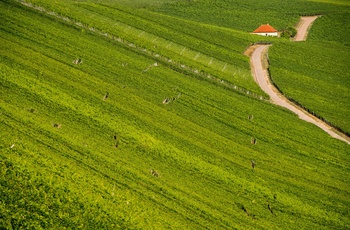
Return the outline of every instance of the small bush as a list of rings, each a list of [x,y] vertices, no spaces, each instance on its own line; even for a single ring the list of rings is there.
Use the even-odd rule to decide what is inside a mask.
[[[292,38],[297,34],[297,30],[293,27],[290,26],[288,27],[282,31],[281,36],[281,37],[286,38]]]

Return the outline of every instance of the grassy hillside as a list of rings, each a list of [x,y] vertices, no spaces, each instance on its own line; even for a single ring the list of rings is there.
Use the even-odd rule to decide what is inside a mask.
[[[157,11],[179,17],[247,32],[251,32],[261,24],[269,23],[277,29],[282,30],[289,26],[295,26],[301,15],[324,15],[316,21],[311,31],[309,41],[305,44],[290,44],[289,40],[281,41],[271,40],[275,44],[270,50],[271,72],[273,80],[285,94],[326,120],[344,131],[350,135],[350,124],[347,118],[350,105],[349,69],[347,64],[350,57],[349,40],[350,8],[346,1],[307,1],[303,0],[283,1],[276,0],[270,1],[243,1],[239,0],[219,1],[199,0],[195,1],[179,1],[175,3],[167,3],[156,9]]]
[[[279,43],[272,47],[269,54],[271,65],[271,74],[275,82],[284,93],[297,101],[346,132],[350,135],[350,122],[348,118],[348,112],[350,109],[350,85],[349,62],[350,56],[349,29],[350,7],[342,7],[348,12],[334,13],[327,14],[316,20],[310,32],[310,37],[306,42],[296,43]]]
[[[243,31],[248,32],[252,31],[262,24],[269,23],[277,29],[281,30],[296,23],[300,15],[321,14],[332,12],[343,12],[345,6],[337,4],[303,0],[291,0],[287,1],[273,0],[266,1],[254,0],[247,1],[237,0],[181,0],[174,3],[166,3],[156,9],[157,11],[172,15],[179,17],[221,26],[229,28],[234,28]]]
[[[109,1],[74,1],[68,0],[55,2],[44,0],[31,0],[30,2],[41,5],[52,11],[65,15],[82,23],[88,28],[98,28],[105,33],[114,35],[148,50],[165,56],[201,72],[209,73],[229,83],[259,95],[264,95],[253,80],[249,65],[248,58],[242,55],[245,49],[254,42],[261,41],[273,42],[275,46],[271,48],[270,56],[272,77],[281,90],[288,96],[338,128],[349,134],[350,130],[347,114],[349,107],[349,88],[346,84],[348,78],[346,60],[350,58],[347,42],[349,28],[347,28],[350,8],[344,4],[298,0],[283,2],[278,0],[272,1],[242,1],[238,0],[222,1],[140,1],[125,0],[121,2]],[[292,44],[287,40],[276,39],[253,36],[248,33],[263,23],[269,23],[279,30],[295,25],[299,19],[300,15],[312,15],[319,14],[325,15],[317,21],[312,29],[311,37],[306,45]],[[338,31],[331,34],[327,31]],[[336,99],[340,103],[333,103]]]
[[[191,67],[201,72],[210,72],[221,79],[259,94],[264,94],[251,77],[251,73],[248,58],[242,54],[247,47],[253,42],[262,39],[243,32],[194,22],[144,10],[137,10],[124,6],[114,4],[65,1],[53,4],[49,1],[30,1],[36,4],[41,4],[51,11],[68,16],[74,21],[78,21],[88,29],[98,29],[109,35],[116,36],[124,41],[128,41],[138,46],[169,58],[173,61],[182,62],[180,63]]]
[[[155,48],[148,40],[123,30],[124,23],[140,30],[136,22],[127,20],[129,9],[118,6],[125,11],[121,28],[109,31],[107,36],[97,31],[106,29],[102,24],[93,24],[96,29],[92,30],[10,1],[1,1],[0,6],[0,141],[0,228],[11,229],[25,228],[118,229],[241,229],[256,228],[275,229],[279,228],[346,229],[349,224],[349,146],[332,138],[316,127],[300,120],[293,114],[248,94],[204,76],[160,57],[167,56],[194,68],[203,67],[209,73],[253,92],[262,93],[243,75],[250,70],[246,59],[238,55],[249,40],[249,35],[237,32],[236,41],[242,40],[241,49],[232,44],[224,48],[217,43],[218,52],[200,51],[207,56],[225,62],[225,49],[232,49],[234,61],[230,62],[239,74],[231,81],[230,74],[217,67],[211,67],[160,44]],[[66,7],[67,16],[84,18],[83,13],[94,11],[92,23],[116,23],[114,13],[103,6],[79,3],[80,8]],[[179,46],[196,50],[192,43],[182,44],[181,37],[185,33],[164,25],[166,20],[154,25],[147,19],[134,16],[150,26],[146,31],[148,36],[160,34],[166,28]],[[203,28],[212,29],[214,34],[226,30],[202,24]],[[137,49],[141,46],[157,49],[157,54]],[[64,9],[52,3],[51,8],[57,12]],[[209,35],[201,41],[210,48]],[[130,41],[135,45],[118,41],[114,36]],[[251,144],[252,138],[257,140],[257,144]],[[257,164],[253,170],[251,160]],[[74,60],[83,60],[75,65]],[[159,15],[159,20],[167,17]],[[192,39],[193,44],[200,40]]]
[[[350,49],[345,45],[333,42],[313,42],[309,42],[292,44],[279,44],[272,47],[269,54],[271,67],[270,68],[272,77],[274,81],[287,96],[297,101],[318,115],[324,118],[349,134],[350,132],[350,123],[347,115],[350,108],[350,75],[348,72],[348,61],[350,57]]]

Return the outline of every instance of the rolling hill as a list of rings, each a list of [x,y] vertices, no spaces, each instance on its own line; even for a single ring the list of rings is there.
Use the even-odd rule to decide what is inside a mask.
[[[247,33],[254,25],[252,17],[239,25],[231,24],[228,15],[235,15],[235,11],[223,12],[220,21],[217,12],[228,8],[226,4],[237,3],[235,22],[254,7],[242,1],[120,1],[54,1],[42,0],[21,2],[6,0],[0,2],[0,170],[0,227],[6,229],[253,229],[347,229],[350,224],[349,218],[350,192],[349,145],[332,138],[315,126],[300,120],[293,113],[269,103],[252,78],[248,58],[242,54],[250,44],[260,41],[274,42],[275,51],[270,58],[272,76],[279,85],[285,80],[275,78],[274,74],[287,60],[279,58],[282,51],[293,45],[287,41],[253,36]],[[274,0],[275,5],[281,4],[281,9],[267,14],[266,19],[273,20],[283,11],[285,16],[277,25],[281,27],[297,21],[300,7],[288,14],[281,1]],[[340,10],[337,5],[305,1],[309,7],[306,11],[311,14],[322,8],[325,13]],[[330,41],[315,32],[311,46],[296,44],[310,50]],[[333,121],[347,131],[346,116],[344,111]],[[345,66],[343,57],[339,57],[339,66]],[[340,75],[334,75],[337,81],[342,82]],[[327,80],[325,88],[333,83]],[[338,102],[349,106],[345,100]],[[341,92],[348,90],[345,84]],[[336,47],[342,47],[339,40]]]

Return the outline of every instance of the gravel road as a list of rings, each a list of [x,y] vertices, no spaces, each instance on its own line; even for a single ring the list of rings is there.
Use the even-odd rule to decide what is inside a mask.
[[[321,120],[291,102],[277,90],[277,89],[271,82],[267,70],[263,68],[262,60],[264,59],[264,52],[267,52],[269,45],[259,45],[253,52],[251,56],[251,63],[253,70],[254,76],[256,81],[263,91],[267,93],[270,97],[271,102],[277,105],[284,107],[298,115],[300,119],[304,120],[313,124],[319,127],[333,137],[346,142],[350,145],[350,142],[347,137],[341,135],[333,128]]]
[[[311,16],[307,17],[301,17],[301,18],[298,24],[297,29],[297,33],[295,37],[294,36],[294,41],[305,41],[307,37],[309,28],[310,28],[312,24],[318,17],[319,16]]]

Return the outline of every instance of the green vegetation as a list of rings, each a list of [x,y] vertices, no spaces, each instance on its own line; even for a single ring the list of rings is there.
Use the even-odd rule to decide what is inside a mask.
[[[343,5],[325,3],[321,2],[315,2],[303,0],[291,0],[287,1],[273,0],[266,1],[256,0],[245,1],[239,0],[221,0],[217,1],[207,0],[194,0],[190,1],[186,0],[182,0],[175,3],[167,3],[157,9],[157,11],[167,14],[191,20],[203,22],[228,28],[232,28],[248,32],[252,31],[262,24],[268,23],[278,30],[285,28],[290,25],[296,24],[300,15],[313,15],[326,14],[332,12],[347,12]]]
[[[66,17],[66,20],[28,7],[10,0],[0,1],[0,145],[0,228],[11,229],[25,228],[40,229],[66,228],[71,229],[262,229],[306,229],[346,229],[350,224],[349,218],[350,192],[349,148],[346,143],[332,138],[315,126],[300,120],[290,112],[201,74],[206,73],[263,96],[251,78],[248,60],[242,53],[250,43],[268,38],[258,38],[238,30],[221,28],[213,23],[207,26],[205,19],[194,23],[191,18],[177,18],[163,10],[180,5],[192,4],[196,1],[152,1],[150,6],[146,1],[138,1],[140,9],[134,9],[108,1],[93,3],[86,1],[32,1]],[[272,55],[284,45],[288,46],[287,40],[273,45]],[[277,58],[271,58],[272,71],[282,71],[277,68]],[[308,51],[307,43],[289,44],[302,47]],[[319,37],[314,43],[328,43]],[[333,52],[330,46],[325,52]],[[179,63],[191,68],[182,68]],[[227,63],[225,70],[221,63]]]
[[[348,7],[348,13],[336,13],[323,16],[316,20],[311,30],[310,37],[306,42],[296,43],[278,43],[271,47],[269,54],[271,67],[270,68],[273,80],[286,95],[292,98],[341,129],[350,134],[350,121],[347,117],[350,109],[350,76],[348,64],[350,57],[350,44],[348,39],[350,7]]]
[[[299,43],[280,44],[272,46],[269,53],[271,67],[270,68],[273,80],[287,96],[294,99],[320,116],[327,119],[327,120],[350,134],[350,125],[347,113],[350,108],[349,99],[350,101],[350,76],[347,70],[348,68],[347,61],[349,58],[349,50],[346,46],[332,42],[333,43],[321,42],[303,42]],[[313,58],[308,58],[304,53],[308,53]]]
[[[101,228],[133,228],[132,223],[128,222],[121,217],[117,219],[112,219],[99,198],[92,199],[85,196],[84,192],[72,191],[66,186],[59,175],[49,177],[40,173],[27,171],[18,161],[16,166],[12,162],[5,160],[2,156],[1,167],[0,194],[2,199],[0,227],[4,229],[43,229],[53,228],[57,229],[62,228],[93,228],[98,225]]]
[[[297,30],[293,27],[290,26],[288,27],[281,32],[280,37],[287,38],[289,39],[290,38],[296,37],[294,36],[297,34]]]
[[[292,44],[288,41],[279,41],[273,40],[274,46],[270,48],[271,73],[274,81],[284,93],[329,122],[350,134],[350,124],[347,118],[350,107],[349,79],[348,62],[350,58],[349,42],[350,8],[346,1],[313,1],[295,0],[282,2],[278,0],[266,1],[255,0],[251,1],[230,0],[226,1],[216,1],[198,0],[196,1],[181,1],[171,4],[164,4],[158,11],[179,17],[249,32],[253,30],[263,23],[269,23],[279,30],[292,25],[296,25],[300,15],[325,15],[316,21],[311,30],[311,35],[306,45]]]
[[[40,1],[32,1],[60,14],[67,15],[71,18],[80,22],[90,28],[97,28],[108,34],[113,35],[154,52],[169,57],[174,61],[178,61],[200,71],[210,72],[221,79],[259,94],[264,94],[251,77],[251,73],[248,58],[242,54],[251,43],[262,39],[243,32],[194,22],[143,10],[136,11],[133,9],[120,6],[115,4],[111,5],[91,3],[87,2],[69,3],[69,1],[57,3],[53,6],[52,2]],[[67,8],[67,4],[72,6]]]
[[[293,37],[295,30],[289,25],[296,24],[300,15],[325,14],[317,20],[311,34],[310,41],[313,45],[307,45],[297,53],[293,50],[299,49],[298,45],[273,39],[276,47],[272,47],[270,56],[272,77],[281,90],[286,94],[335,126],[348,133],[350,132],[350,126],[346,118],[349,107],[349,87],[342,84],[349,81],[346,60],[350,58],[348,46],[349,16],[349,7],[337,4],[318,3],[299,0],[284,2],[276,1],[252,1],[246,2],[234,0],[228,1],[216,1],[214,5],[211,1],[179,1],[175,2],[167,1],[156,8],[152,3],[146,5],[141,1],[126,1],[127,5],[137,6],[141,9],[130,8],[108,1],[102,1],[98,4],[77,2],[70,8],[65,7],[72,1],[66,1],[53,9],[58,12],[70,15],[74,18],[89,25],[93,25],[106,31],[132,41],[141,46],[162,54],[201,71],[209,72],[228,82],[239,86],[258,94],[264,95],[250,76],[250,68],[246,58],[242,54],[246,47],[253,42],[267,40],[264,38],[252,36],[246,32],[253,31],[259,24],[269,22],[278,29],[287,28],[286,36]],[[37,1],[42,5],[52,8],[52,3],[45,4],[45,0]],[[334,85],[339,83],[340,90],[334,90]],[[312,59],[304,53],[309,53],[316,56]],[[298,65],[289,65],[290,59]],[[317,90],[308,88],[303,86],[317,87]],[[323,50],[324,46],[329,47],[328,51]],[[339,104],[332,103],[338,98]],[[338,52],[341,56],[338,62]],[[335,63],[338,68],[332,68]],[[328,31],[337,31],[332,34]],[[154,10],[152,12],[143,8]],[[306,76],[297,78],[298,75]],[[319,84],[320,80],[324,83]]]

